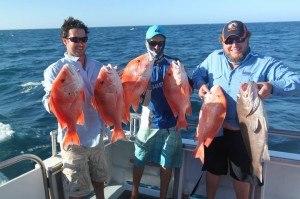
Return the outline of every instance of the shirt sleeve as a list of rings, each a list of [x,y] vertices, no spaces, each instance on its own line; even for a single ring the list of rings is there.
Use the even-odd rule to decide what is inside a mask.
[[[193,86],[195,89],[199,89],[201,85],[206,84],[208,80],[208,74],[207,70],[208,64],[208,58],[207,58],[200,64],[199,64],[193,72],[192,75]]]
[[[58,69],[57,71],[53,65],[50,65],[44,72],[44,81],[42,81],[42,84],[44,88],[45,94],[42,99],[42,102],[47,112],[51,113],[49,106],[49,103],[48,103],[50,96],[51,91],[53,83],[59,71]]]
[[[280,61],[273,59],[271,63],[270,64],[270,69],[268,75],[268,81],[272,83],[273,87],[273,94],[276,95],[280,96],[289,95],[293,95],[300,94],[300,75],[296,73],[291,71]]]

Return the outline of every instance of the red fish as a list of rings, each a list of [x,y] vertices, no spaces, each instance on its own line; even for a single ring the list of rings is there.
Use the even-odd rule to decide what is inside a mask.
[[[201,108],[199,115],[199,120],[196,133],[195,139],[198,139],[198,144],[193,153],[194,158],[199,158],[204,164],[204,144],[207,148],[210,145],[214,137],[221,128],[226,115],[227,103],[226,99],[221,87],[216,85],[210,89],[210,93],[207,93],[204,98],[204,101]]]
[[[114,67],[109,65],[107,66],[103,66],[100,71],[94,87],[94,95],[92,99],[92,105],[102,117],[107,126],[113,125],[114,129],[112,134],[111,143],[112,143],[120,139],[125,139],[126,137],[124,132],[122,128],[122,122],[127,123],[125,112],[125,106],[123,96],[123,90],[120,78]]]
[[[154,60],[149,60],[148,55],[144,54],[130,61],[126,66],[120,73],[119,75],[121,79],[122,84],[124,93],[124,98],[126,114],[127,121],[131,120],[130,119],[130,106],[132,105],[134,111],[137,111],[139,105],[140,97],[146,90],[148,86],[152,71],[154,62]]]
[[[176,127],[176,131],[177,130],[181,129],[188,130],[188,125],[186,119],[186,114],[191,115],[192,113],[191,105],[190,100],[190,96],[192,93],[192,89],[189,84],[187,75],[183,65],[178,61],[177,62],[173,61],[168,69],[166,74],[164,78],[163,87],[164,94],[173,113],[176,118],[178,116]]]
[[[62,68],[55,80],[54,80],[50,95],[49,102],[49,106],[51,111],[56,117],[62,129],[68,128],[62,142],[62,146],[65,150],[69,144],[73,144],[80,145],[80,140],[77,133],[76,128],[76,124],[84,125],[84,115],[82,110],[82,106],[85,100],[85,97],[83,87],[83,82],[80,75],[78,73],[73,67],[66,64]]]

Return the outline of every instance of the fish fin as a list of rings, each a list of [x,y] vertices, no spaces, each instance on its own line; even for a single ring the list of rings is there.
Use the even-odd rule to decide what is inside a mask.
[[[132,107],[135,112],[137,112],[139,105],[140,100],[141,99],[137,98],[135,99],[134,99],[132,103]]]
[[[267,144],[266,143],[263,150],[262,159],[265,161],[270,161],[270,157]]]
[[[193,94],[193,90],[191,86],[189,84],[189,95],[192,95]]]
[[[169,107],[170,107],[172,112],[175,118],[176,117],[177,117],[179,113],[179,112],[176,107],[177,106],[173,104],[175,103],[171,103],[173,102],[169,100],[168,99],[167,97],[167,101],[169,105]]]
[[[207,137],[204,143],[205,146],[208,147],[209,147],[209,146],[211,143],[213,139],[212,137],[208,137],[208,139]]]
[[[118,129],[114,128],[113,131],[111,139],[111,141],[109,142],[113,143],[120,139],[126,139],[126,136],[123,130],[122,129]]]
[[[52,112],[54,112],[54,108],[52,100],[52,99],[50,96],[48,103],[49,108],[50,112],[54,113]]]
[[[123,123],[127,125],[130,119],[129,120],[127,114],[125,107],[125,105],[121,110],[122,112],[122,113],[121,117],[122,115],[121,119]],[[129,114],[129,118],[130,118],[130,112]]]
[[[204,164],[204,147],[203,143],[198,143],[198,144],[193,153],[193,157],[198,158],[201,160],[202,164]]]
[[[127,124],[129,120],[130,122],[130,109],[129,108],[125,110],[125,116],[124,120],[127,121]]]
[[[78,119],[77,118],[77,123],[83,125],[84,125],[85,121],[84,118],[84,114],[82,110],[81,113]],[[82,95],[83,103],[85,100],[85,94],[83,88],[82,90]]]
[[[263,182],[262,179],[263,178],[262,175],[262,165],[260,164],[256,164],[257,167],[255,168],[251,168],[253,169],[253,173],[258,179],[259,177],[260,182],[262,183]]]
[[[123,117],[125,118],[122,118],[123,120],[128,122],[129,120],[130,122],[130,103],[127,98],[126,94],[124,92],[123,96],[124,102],[124,112]]]
[[[195,141],[198,140],[198,139],[200,135],[200,131],[199,128],[200,130],[199,122],[196,129],[196,131],[194,139]]]
[[[84,125],[85,121],[84,120],[84,115],[83,110],[77,120],[77,124]]]
[[[96,111],[98,109],[97,106],[96,100],[94,96],[91,98],[91,104]]]
[[[67,127],[67,123],[64,121],[58,121],[59,124],[62,130],[63,130]]]
[[[186,112],[190,117],[192,114],[192,112],[191,103],[186,111]]]
[[[56,110],[54,105],[53,105],[54,103],[52,98],[50,96],[49,101],[49,109],[55,116],[56,117],[59,124],[62,130],[63,130],[67,127],[67,123],[62,119],[64,118],[60,116],[61,114]]]
[[[86,98],[84,90],[82,88],[82,97],[84,103],[86,99]]]
[[[181,129],[186,130],[184,131],[188,131],[188,126],[187,122],[185,118],[185,115],[181,117],[180,116],[178,117],[176,127],[176,131],[180,130]]]
[[[251,132],[258,133],[260,132],[258,131],[260,131],[262,126],[260,122],[259,118],[255,118],[253,122],[250,123],[249,127],[251,130]]]
[[[62,146],[64,150],[65,149],[66,150],[68,146],[68,145],[73,144],[80,145],[80,140],[78,135],[76,131],[72,132],[71,131],[67,131],[62,142]]]
[[[252,105],[253,105],[249,111],[249,113],[247,114],[247,118],[248,117],[254,113],[255,113],[258,108],[260,107],[260,103],[262,103],[262,100],[258,97],[254,98],[253,101]]]

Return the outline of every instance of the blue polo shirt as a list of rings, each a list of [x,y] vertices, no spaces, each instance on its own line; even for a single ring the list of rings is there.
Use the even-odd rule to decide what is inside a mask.
[[[195,69],[192,74],[192,78],[194,82],[194,88],[199,89],[202,84],[207,84],[209,89],[210,88],[215,85],[219,85],[224,89],[227,102],[227,111],[225,121],[234,127],[239,128],[236,107],[237,95],[242,83],[251,81],[258,82],[271,82],[273,86],[273,94],[282,96],[287,95],[300,94],[300,78],[299,74],[289,71],[287,67],[282,62],[277,60],[274,58],[258,54],[251,51],[251,48],[243,61],[235,69],[231,69],[230,65],[222,49],[213,52],[200,64]],[[218,135],[223,135],[220,131]]]

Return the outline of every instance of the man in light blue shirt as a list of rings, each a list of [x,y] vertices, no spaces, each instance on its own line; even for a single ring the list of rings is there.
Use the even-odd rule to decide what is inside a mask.
[[[192,78],[194,82],[194,88],[199,89],[199,95],[202,100],[205,94],[209,92],[209,88],[215,85],[220,85],[223,89],[227,102],[227,111],[223,126],[209,147],[205,149],[205,154],[204,169],[208,171],[206,176],[207,184],[207,199],[214,199],[216,191],[222,175],[226,175],[229,166],[237,199],[243,199],[248,198],[250,186],[250,184],[261,185],[261,183],[251,176],[250,167],[250,159],[245,148],[240,131],[237,115],[236,102],[241,83],[252,81],[256,82],[259,88],[259,96],[263,99],[268,98],[271,94],[276,95],[294,95],[300,93],[300,75],[290,71],[281,62],[273,58],[255,53],[250,49],[249,44],[251,33],[247,29],[246,25],[239,21],[232,21],[224,26],[220,39],[223,49],[214,51],[193,71]],[[223,156],[219,154],[224,154],[224,151],[228,151]]]
[[[62,41],[67,50],[63,58],[52,64],[44,71],[44,79],[43,83],[45,94],[42,101],[47,111],[50,113],[48,103],[53,83],[59,72],[65,64],[69,64],[77,70],[82,78],[85,96],[85,100],[82,107],[84,115],[84,125],[77,124],[76,128],[80,141],[80,146],[74,145],[68,145],[66,149],[61,146],[63,162],[63,185],[66,196],[66,198],[83,198],[91,192],[91,187],[94,187],[94,189],[97,199],[104,199],[104,182],[107,177],[107,166],[104,154],[103,134],[109,133],[109,130],[105,126],[104,121],[91,104],[91,99],[94,94],[94,85],[102,65],[100,62],[90,59],[85,55],[88,37],[88,27],[80,21],[71,17],[69,17],[64,23],[61,28],[62,37]],[[60,125],[58,125],[58,142],[61,143],[65,135],[66,131],[61,129]]]

